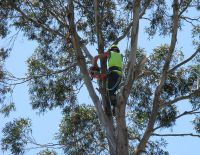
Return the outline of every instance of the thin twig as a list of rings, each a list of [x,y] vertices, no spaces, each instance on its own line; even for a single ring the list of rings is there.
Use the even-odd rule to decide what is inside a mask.
[[[199,114],[200,112],[200,111],[198,111],[200,108],[195,108],[197,109],[194,109],[190,111],[186,111],[181,114],[177,116],[176,116],[175,120],[176,120],[184,116],[188,115],[192,115]],[[165,126],[163,125],[161,125],[156,127],[152,130],[155,131]]]

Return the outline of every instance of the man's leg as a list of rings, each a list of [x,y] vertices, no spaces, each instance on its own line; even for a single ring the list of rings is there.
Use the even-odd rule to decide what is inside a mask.
[[[108,95],[110,102],[110,103],[113,107],[113,115],[115,115],[115,109],[117,102],[116,94],[115,93],[118,88],[120,81],[121,80],[119,75],[117,73],[113,72],[111,72],[108,76],[107,83],[108,81],[107,85],[108,89],[107,87],[108,91]]]

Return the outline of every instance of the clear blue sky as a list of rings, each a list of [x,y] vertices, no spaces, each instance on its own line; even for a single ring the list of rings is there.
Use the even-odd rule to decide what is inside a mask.
[[[17,86],[14,91],[13,96],[14,102],[16,103],[17,111],[12,113],[9,118],[5,118],[0,115],[1,122],[0,123],[0,131],[5,124],[5,123],[15,118],[23,117],[27,117],[31,118],[32,122],[33,130],[33,135],[38,142],[42,144],[49,143],[47,142],[52,142],[54,134],[58,131],[59,123],[62,118],[61,114],[59,109],[49,112],[44,115],[37,115],[36,112],[31,110],[31,107],[28,94],[28,89],[27,84],[22,84],[24,85]],[[20,34],[17,40],[16,39],[15,45],[8,60],[7,61],[6,66],[8,70],[18,77],[24,77],[27,70],[26,61],[36,47],[36,43],[30,42],[25,39],[24,40]],[[167,138],[168,142],[167,150],[169,151],[170,155],[200,155],[200,149],[199,145],[200,143],[200,139],[196,138],[187,137],[181,138],[173,137],[171,138]],[[194,52],[190,38],[190,29],[189,25],[185,25],[184,33],[181,33],[178,37],[178,47],[183,49],[186,57],[190,56]],[[169,38],[163,38],[157,37],[152,40],[148,40],[145,35],[140,33],[139,38],[139,46],[146,48],[150,52],[156,46],[160,45],[160,43],[169,43]],[[191,124],[192,118],[190,117],[185,117],[177,121],[175,129],[173,128],[174,133],[180,133],[178,132],[188,133],[192,133],[192,128]],[[187,110],[189,106],[186,102],[179,103],[182,112],[183,111]],[[85,102],[89,101],[89,97],[84,94],[84,99],[80,93],[80,101]],[[27,155],[35,155],[40,150],[32,150],[24,154]],[[0,41],[0,47],[6,46],[6,41]],[[6,155],[10,155],[9,151],[4,153],[1,150],[0,154]],[[163,132],[164,133],[171,133],[171,129]],[[124,49],[123,45],[120,45],[120,48]],[[58,153],[62,155],[64,153],[60,152]],[[0,139],[2,135],[0,132]],[[81,91],[84,92],[85,90]]]

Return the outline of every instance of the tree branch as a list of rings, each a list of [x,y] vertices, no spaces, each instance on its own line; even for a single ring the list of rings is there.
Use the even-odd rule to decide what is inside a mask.
[[[176,98],[175,99],[168,102],[165,102],[160,105],[160,109],[161,108],[165,106],[171,105],[179,101],[186,100],[184,99],[188,99],[193,95],[190,94],[185,96],[180,96]]]
[[[136,66],[135,69],[136,67],[133,80],[133,81],[141,77],[143,76],[140,74],[142,72],[142,68],[143,68],[148,59],[146,56],[143,56],[140,61]]]
[[[126,81],[124,87],[122,89],[121,93],[122,93],[125,100],[126,102],[128,95],[129,97],[130,91],[131,89],[133,84],[134,78],[137,75],[133,74],[135,73],[136,57],[137,47],[138,43],[138,39],[139,23],[139,14],[140,0],[136,0],[138,1],[134,1],[133,12],[133,17],[134,15],[133,21],[131,33],[131,50],[127,65],[128,71],[128,73]]]
[[[94,0],[94,5],[95,19],[95,25],[97,37],[98,49],[98,53],[103,53],[104,51],[104,44],[103,37],[101,29],[101,21],[99,11],[99,2],[98,0]]]
[[[19,82],[11,83],[12,84],[7,83],[8,85],[13,86],[14,86],[25,83],[33,79],[34,78],[41,78],[47,76],[49,76],[65,72],[72,68],[73,67],[77,66],[77,64],[75,63],[66,68],[60,70],[54,71],[52,71],[48,70],[48,73],[40,74],[35,76],[31,76],[20,78],[16,77],[10,73],[11,74],[7,73],[8,74],[10,75],[7,75],[11,77],[10,80],[18,81]]]
[[[117,133],[117,142],[118,146],[116,150],[117,150],[117,155],[126,154],[128,154],[128,136],[126,122],[125,116],[126,106],[127,100],[131,90],[133,84],[134,78],[139,75],[135,75],[138,71],[139,67],[136,66],[136,56],[138,39],[139,23],[139,16],[140,0],[136,0],[135,2],[134,0],[133,11],[133,16],[134,16],[132,24],[131,37],[131,48],[130,55],[128,61],[128,63],[126,67],[128,68],[128,75],[125,84],[122,88],[118,96],[118,101],[116,121],[118,127],[116,131]],[[143,64],[143,61],[140,62]]]
[[[10,4],[13,9],[14,9],[19,13],[27,20],[40,27],[44,29],[44,30],[56,35],[63,37],[66,37],[58,31],[56,31],[45,25],[40,23],[40,22],[33,19],[29,17],[18,7],[12,2],[8,3]]]
[[[186,111],[176,117],[175,119],[179,119],[181,117],[186,115],[190,115],[199,114],[200,112],[200,111],[198,111],[200,108],[196,108],[196,109],[190,111]]]
[[[187,63],[193,59],[199,52],[200,54],[200,46],[199,46],[195,53],[194,53],[187,59],[182,62],[171,69],[169,71],[170,74],[183,65]]]
[[[175,120],[176,120],[184,116],[189,115],[199,114],[200,112],[200,111],[198,111],[200,108],[196,108],[196,109],[190,111],[186,111],[181,114],[177,116],[176,116]],[[156,127],[152,130],[155,131],[156,131],[156,130],[161,128],[165,126],[161,125]]]
[[[151,135],[154,136],[160,136],[164,137],[168,136],[177,137],[177,136],[181,137],[186,136],[190,136],[200,138],[200,135],[195,134],[191,133],[179,134],[159,134],[155,133]]]
[[[124,32],[121,36],[117,38],[113,44],[117,44],[127,36],[133,24],[133,22],[131,22],[127,27]]]
[[[200,88],[194,91],[188,95],[184,96],[180,96],[168,102],[165,102],[160,105],[160,109],[161,108],[164,106],[171,105],[180,101],[185,100],[190,98],[194,95],[198,93],[199,93],[200,89]]]
[[[69,23],[70,29],[70,33],[72,37],[72,41],[73,47],[75,51],[77,57],[77,61],[84,80],[84,82],[91,98],[96,108],[97,114],[101,123],[102,123],[106,131],[107,136],[110,141],[114,142],[115,140],[114,134],[113,132],[113,128],[112,124],[108,123],[110,122],[108,117],[104,114],[104,112],[102,108],[102,105],[95,91],[88,73],[86,62],[83,54],[80,47],[80,42],[78,34],[77,34],[74,16],[74,7],[73,0],[68,0],[68,16],[67,16]],[[117,146],[113,146],[114,149]],[[79,58],[84,58],[82,59],[78,59]]]
[[[180,18],[191,24],[191,25],[195,27],[196,25],[192,22],[196,21],[198,24],[200,21],[200,17],[196,18],[191,18],[183,16],[180,17]]]
[[[90,95],[94,103],[96,104],[99,100],[98,96],[96,94],[91,81],[88,72],[87,67],[84,56],[80,47],[80,39],[78,35],[76,30],[76,26],[74,20],[74,9],[73,0],[68,0],[68,16],[67,16],[69,23],[70,31],[72,38],[73,47],[75,51],[78,63],[79,66],[83,77],[87,88]]]
[[[147,0],[144,5],[144,7],[141,13],[140,14],[140,18],[142,18],[146,11],[148,7],[152,1],[153,0]]]
[[[67,14],[66,9],[65,5],[66,6],[65,2],[66,4],[66,1],[58,0],[54,1],[56,0],[50,0],[51,3],[53,8],[55,8],[54,11],[51,12],[55,12],[60,11],[59,16],[60,14],[60,17],[64,20],[62,21],[66,21]],[[48,1],[47,2],[48,4]]]
[[[67,22],[66,24],[63,20],[62,22],[62,19],[59,19],[59,17],[56,13],[55,15],[55,10],[52,11],[51,9],[48,10],[49,12],[52,16],[53,17],[59,22],[57,23],[59,23],[63,26],[67,26],[68,28]],[[53,6],[52,5],[52,7],[53,7]]]
[[[179,22],[179,18],[178,13],[179,9],[178,4],[178,0],[174,0],[173,9],[173,23],[171,41],[168,55],[167,56],[166,61],[163,67],[161,76],[160,80],[160,84],[157,87],[155,91],[153,102],[153,105],[151,113],[148,124],[144,134],[139,144],[136,149],[135,154],[136,155],[140,155],[141,152],[144,151],[146,145],[153,131],[154,126],[159,110],[160,98],[160,94],[165,81],[167,79],[168,73],[169,68],[170,64],[172,58],[176,43],[177,39],[177,34]]]
[[[187,5],[180,11],[179,16],[181,16],[187,9],[190,5],[192,1],[193,0],[189,0],[191,1],[187,2]],[[181,4],[180,3],[180,5],[181,5]]]
[[[132,25],[133,27],[133,22],[131,22],[127,27],[122,35],[116,39],[116,41],[112,44],[117,44],[126,37],[131,29]],[[145,4],[143,9],[139,16],[140,20],[142,18],[146,11],[152,0],[148,0]]]
[[[190,21],[195,21],[199,22],[200,21],[200,17],[195,18],[185,17],[187,16],[182,16],[179,18],[185,19],[192,20]]]
[[[83,50],[86,56],[89,60],[91,63],[93,59],[93,57],[87,48],[86,45],[82,44],[81,45]]]
[[[86,46],[82,41],[81,43],[81,47],[84,52],[86,56],[89,60],[91,63],[93,59],[93,57]],[[82,5],[78,0],[74,0],[74,4],[75,3],[80,6],[80,7],[84,9],[84,11],[88,11],[88,8]],[[82,39],[78,34],[79,40],[83,40]]]

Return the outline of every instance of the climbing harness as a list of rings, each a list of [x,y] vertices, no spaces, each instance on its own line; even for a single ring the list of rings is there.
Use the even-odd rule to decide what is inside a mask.
[[[105,82],[107,82],[106,86],[107,84],[106,90],[108,91],[113,90],[118,86],[120,85],[121,81],[121,77],[122,79],[121,75],[117,80],[117,81],[113,87],[112,88],[108,88],[108,81]]]

